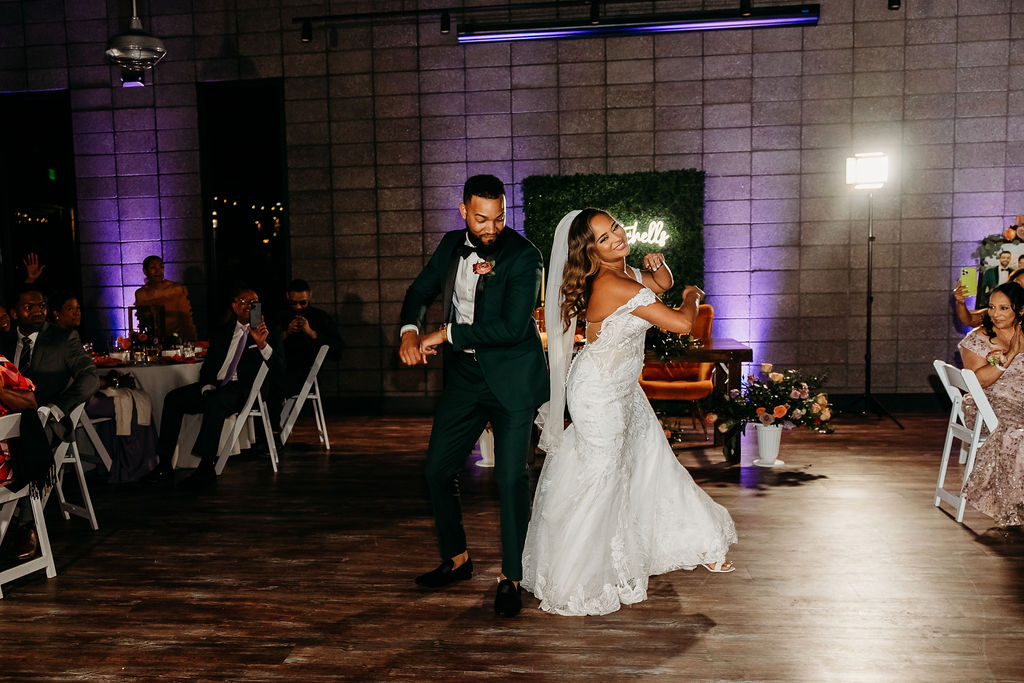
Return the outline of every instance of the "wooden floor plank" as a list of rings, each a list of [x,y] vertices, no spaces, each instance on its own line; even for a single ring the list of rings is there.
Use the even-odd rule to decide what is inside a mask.
[[[990,520],[969,509],[963,527],[931,503],[946,420],[940,416],[903,413],[904,432],[888,421],[840,419],[837,434],[784,433],[780,469],[725,468],[715,450],[679,452],[697,481],[733,514],[741,539],[731,554],[739,569],[729,576],[684,570],[651,579],[648,601],[603,617],[558,617],[541,612],[531,595],[520,618],[499,621],[492,614],[493,591],[499,567],[496,489],[491,471],[469,465],[463,481],[467,530],[477,570],[472,579],[437,593],[416,589],[411,578],[437,563],[430,510],[421,476],[429,419],[401,417],[336,417],[329,420],[334,451],[320,452],[310,423],[300,425],[275,476],[265,458],[230,460],[215,494],[156,493],[129,486],[92,488],[101,527],[95,534],[79,519],[65,521],[51,508],[47,516],[59,574],[53,581],[38,573],[2,587],[0,631],[5,643],[4,678],[39,680],[421,680],[625,680],[912,680],[1023,679],[1024,533],[993,530]],[[757,458],[755,441],[745,441],[744,462]]]

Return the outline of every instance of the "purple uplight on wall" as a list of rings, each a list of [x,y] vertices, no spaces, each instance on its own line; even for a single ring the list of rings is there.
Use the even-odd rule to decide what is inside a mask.
[[[739,11],[699,12],[669,15],[659,15],[624,18],[602,18],[600,24],[594,25],[582,21],[523,24],[469,24],[458,28],[458,43],[497,42],[617,35],[629,35],[668,32],[727,30],[802,25],[817,25],[821,6],[814,4],[778,7],[756,10],[746,17]]]

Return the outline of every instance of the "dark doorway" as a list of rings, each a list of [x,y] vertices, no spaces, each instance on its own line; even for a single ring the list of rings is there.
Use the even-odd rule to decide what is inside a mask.
[[[0,93],[0,229],[0,255],[2,271],[2,300],[5,304],[12,293],[26,278],[24,260],[28,254],[35,254],[45,268],[37,283],[48,293],[66,291],[79,296],[81,287],[78,237],[75,222],[75,182],[69,93],[64,91]]]
[[[211,324],[216,324],[225,310],[230,291],[236,284],[243,283],[257,290],[268,314],[280,304],[289,275],[289,245],[286,197],[286,178],[282,82],[276,79],[198,84],[198,93],[201,169],[204,209],[204,228],[208,253]]]

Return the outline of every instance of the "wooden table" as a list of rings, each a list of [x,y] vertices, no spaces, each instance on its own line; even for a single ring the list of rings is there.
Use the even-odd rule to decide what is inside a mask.
[[[733,389],[740,390],[742,377],[742,363],[753,361],[753,349],[734,339],[713,337],[710,342],[701,347],[682,350],[673,358],[673,362],[715,363],[719,372],[714,373],[716,391],[726,393]],[[738,437],[732,455],[727,461],[731,464],[738,464],[740,460],[740,445]],[[719,445],[720,434],[715,428],[714,433],[714,445]]]

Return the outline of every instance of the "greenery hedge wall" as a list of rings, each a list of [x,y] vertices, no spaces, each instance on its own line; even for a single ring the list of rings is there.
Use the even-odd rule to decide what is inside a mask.
[[[555,229],[562,217],[571,210],[592,207],[605,209],[624,226],[636,225],[636,232],[659,234],[657,222],[663,222],[663,231],[669,235],[664,246],[633,241],[627,263],[641,268],[643,255],[653,251],[662,251],[675,277],[676,286],[662,297],[669,305],[677,305],[683,284],[694,284],[703,287],[704,264],[703,229],[704,172],[695,170],[672,171],[605,175],[531,176],[522,180],[525,234],[541,251],[547,264]],[[651,231],[652,221],[656,227]]]

